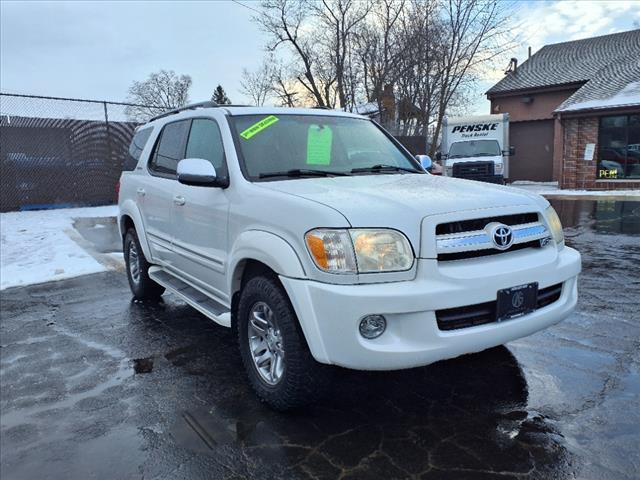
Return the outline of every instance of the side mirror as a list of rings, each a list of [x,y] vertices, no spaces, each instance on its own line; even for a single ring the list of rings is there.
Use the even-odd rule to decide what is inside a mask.
[[[416,159],[418,160],[425,171],[429,171],[430,170],[432,166],[432,162],[431,158],[427,155],[416,155]]]
[[[221,185],[214,166],[207,160],[196,158],[189,158],[179,161],[177,167],[177,176],[179,182],[186,185],[212,187]]]
[[[514,156],[516,152],[516,151],[514,146],[510,146],[508,151],[503,151],[503,155],[508,156]]]
[[[439,151],[437,151],[435,156],[436,160],[437,161],[441,161],[442,159],[442,153]]]

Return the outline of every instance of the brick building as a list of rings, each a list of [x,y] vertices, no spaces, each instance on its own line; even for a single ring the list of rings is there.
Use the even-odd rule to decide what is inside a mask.
[[[487,91],[487,96],[491,103],[491,113],[510,113],[510,144],[516,148],[516,155],[510,159],[510,180],[558,181],[561,188],[596,189],[629,189],[640,188],[640,29],[626,32],[545,46],[519,66],[514,59],[504,78]]]

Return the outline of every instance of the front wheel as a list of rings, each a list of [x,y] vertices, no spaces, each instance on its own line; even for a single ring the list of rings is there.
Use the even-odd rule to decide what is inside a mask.
[[[251,385],[260,399],[275,409],[283,411],[306,405],[316,400],[323,387],[327,383],[330,367],[320,364],[314,360],[309,350],[293,309],[286,293],[275,276],[261,275],[251,279],[243,286],[238,307],[238,339],[241,357]]]
[[[148,270],[151,265],[145,257],[138,238],[135,229],[131,228],[126,232],[123,244],[123,249],[127,275],[131,290],[135,298],[139,300],[157,300],[164,292],[166,289],[151,279],[148,274]]]

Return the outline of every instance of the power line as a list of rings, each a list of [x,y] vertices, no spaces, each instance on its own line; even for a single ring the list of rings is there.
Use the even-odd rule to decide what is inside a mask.
[[[259,10],[255,8],[240,2],[239,0],[232,0],[232,2],[237,4],[243,7],[253,11],[259,14],[261,14],[263,13]]]

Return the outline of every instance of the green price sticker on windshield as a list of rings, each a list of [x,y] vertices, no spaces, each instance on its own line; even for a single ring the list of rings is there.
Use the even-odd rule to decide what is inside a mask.
[[[331,165],[332,136],[332,131],[329,127],[317,125],[311,125],[308,130],[307,145],[307,156],[306,163],[309,165]]]
[[[279,120],[276,116],[271,115],[256,123],[240,133],[240,136],[246,140],[247,140],[274,124]]]

